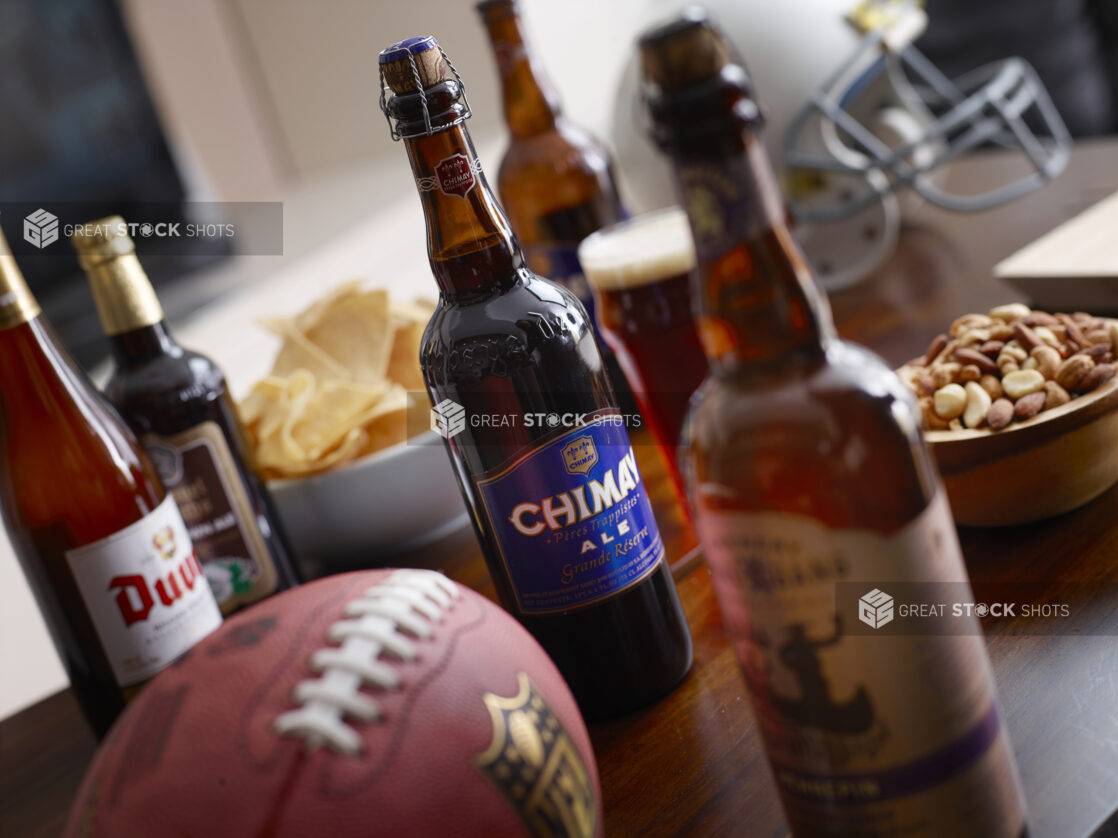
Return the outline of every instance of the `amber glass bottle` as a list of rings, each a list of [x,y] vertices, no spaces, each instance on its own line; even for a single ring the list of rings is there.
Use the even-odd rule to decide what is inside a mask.
[[[72,239],[89,280],[114,363],[105,394],[139,438],[166,488],[178,503],[208,581],[225,615],[298,583],[297,576],[282,530],[264,487],[251,466],[251,453],[221,370],[206,357],[181,347],[170,334],[158,299],[136,255],[125,221],[116,216],[79,226]]]
[[[526,40],[516,0],[486,0],[476,5],[492,42],[501,81],[505,116],[511,139],[498,173],[498,193],[531,270],[567,286],[578,297],[594,321],[594,302],[576,255],[579,243],[590,234],[625,217],[614,180],[612,162],[602,144],[562,115],[558,97]]]
[[[880,604],[914,585],[938,585],[954,597],[969,598],[967,577],[942,486],[921,437],[919,411],[899,379],[872,353],[837,339],[828,306],[786,225],[780,194],[758,133],[759,118],[748,77],[721,34],[697,11],[642,37],[641,50],[657,142],[671,156],[679,193],[690,218],[699,268],[693,296],[710,374],[693,407],[690,476],[693,507],[723,614],[737,650],[772,770],[792,831],[796,836],[986,836],[1019,836],[1025,828],[1024,804],[978,621],[908,632],[898,619],[880,634],[842,596],[851,588]]]
[[[382,72],[392,91],[385,105],[396,134],[404,139],[426,217],[429,261],[440,292],[440,303],[424,334],[421,363],[432,405],[461,413],[462,425],[446,432],[447,447],[500,600],[540,641],[567,679],[584,713],[591,717],[614,715],[644,705],[670,690],[688,670],[692,656],[690,636],[664,556],[665,552],[620,412],[584,309],[569,291],[530,272],[503,211],[492,196],[465,127],[461,89],[433,38],[411,38],[380,53]]]
[[[200,569],[180,513],[163,488],[132,433],[69,357],[41,315],[0,233],[0,509],[18,559],[32,589],[81,706],[94,731],[101,736],[143,683],[220,625],[222,616]]]

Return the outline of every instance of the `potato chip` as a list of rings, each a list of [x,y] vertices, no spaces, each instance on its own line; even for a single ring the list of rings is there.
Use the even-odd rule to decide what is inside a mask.
[[[343,297],[329,310],[322,314],[318,322],[306,332],[306,337],[332,357],[343,363],[350,377],[365,383],[381,384],[386,376],[394,332],[390,318],[387,292],[381,290]]]
[[[281,335],[283,342],[272,368],[271,377],[286,377],[301,369],[308,370],[317,378],[344,378],[348,376],[347,368],[320,346],[312,342],[304,335],[296,330],[290,323]]]
[[[364,291],[356,280],[338,286],[294,318],[267,318],[258,322],[282,340],[271,374],[258,382],[239,407],[263,477],[298,477],[317,474],[405,441],[408,436],[408,413],[413,398],[408,393],[424,389],[418,358],[423,331],[434,308],[434,303],[391,301],[385,291]]]

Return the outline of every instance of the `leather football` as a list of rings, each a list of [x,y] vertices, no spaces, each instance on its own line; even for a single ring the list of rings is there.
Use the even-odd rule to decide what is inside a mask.
[[[309,838],[473,836],[601,836],[601,793],[589,736],[570,691],[543,649],[511,616],[485,598],[429,570],[376,570],[322,578],[264,601],[235,616],[151,682],[114,725],[87,772],[67,825],[65,836],[220,838]]]

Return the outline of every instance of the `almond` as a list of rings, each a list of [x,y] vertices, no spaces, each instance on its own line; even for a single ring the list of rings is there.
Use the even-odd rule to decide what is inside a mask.
[[[981,371],[988,373],[994,373],[998,371],[998,367],[996,363],[980,351],[972,348],[958,348],[954,354],[954,358],[961,363],[965,365],[970,364],[977,366]]]
[[[1030,418],[1038,413],[1044,408],[1046,401],[1047,393],[1042,390],[1022,397],[1014,404],[1014,413],[1018,419],[1023,419]]]
[[[996,358],[1006,343],[1002,340],[989,340],[982,345],[979,349],[981,353],[992,359],[996,359]]]
[[[925,365],[930,365],[937,357],[947,344],[949,339],[947,335],[941,333],[934,338],[929,346],[927,351],[924,356],[924,361]]]
[[[1077,384],[1074,389],[1082,393],[1093,391],[1114,377],[1116,369],[1114,365],[1109,363],[1103,363],[1095,366],[1084,375]]]
[[[1029,351],[1044,343],[1031,328],[1022,322],[1019,322],[1014,325],[1014,334],[1016,338],[1025,349]]]
[[[1048,327],[1056,324],[1059,322],[1055,316],[1046,312],[1035,311],[1023,318],[1024,324],[1031,327],[1043,326]]]
[[[1118,321],[1111,321],[1109,325],[1109,333],[1112,346],[1112,350],[1116,357],[1118,357]]]
[[[1002,398],[993,401],[987,415],[987,423],[992,430],[999,430],[1005,427],[1012,421],[1014,414],[1014,407],[1013,403],[1006,399]]]

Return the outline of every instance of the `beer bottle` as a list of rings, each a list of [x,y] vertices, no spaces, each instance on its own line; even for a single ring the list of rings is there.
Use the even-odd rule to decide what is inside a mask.
[[[104,332],[108,335],[114,367],[104,392],[144,446],[164,485],[177,501],[205,574],[224,615],[298,583],[281,527],[264,487],[251,466],[250,449],[222,373],[208,358],[180,347],[168,329],[160,303],[136,255],[125,221],[117,215],[77,227],[71,239],[87,273]]]
[[[624,218],[608,152],[597,140],[562,116],[558,97],[526,41],[516,0],[484,0],[476,5],[490,36],[501,79],[505,118],[512,138],[498,172],[498,193],[531,270],[565,285],[580,299],[596,327],[594,301],[578,260],[577,247],[585,237]],[[618,368],[614,383],[625,385]],[[600,347],[608,352],[607,344],[599,338]]]
[[[880,596],[891,586],[939,586],[964,599],[972,596],[945,494],[921,436],[919,411],[907,390],[877,356],[836,338],[829,307],[789,230],[778,188],[758,132],[760,121],[749,78],[719,31],[697,10],[642,36],[640,46],[655,139],[671,158],[681,202],[689,214],[699,266],[693,296],[710,376],[696,397],[691,416],[690,490],[697,524],[729,633],[734,641],[769,761],[792,832],[797,836],[1016,837],[1026,828],[1024,803],[980,628],[976,620],[922,633],[900,630],[877,634],[844,604],[843,591]]]
[[[143,683],[221,625],[222,616],[200,568],[178,508],[163,488],[132,433],[69,357],[42,316],[0,232],[0,509],[17,557],[39,605],[84,714],[100,737]]]
[[[430,399],[439,412],[460,417],[443,435],[501,603],[535,635],[566,677],[584,713],[593,718],[617,714],[648,703],[677,685],[692,661],[690,636],[664,556],[664,547],[587,314],[573,293],[530,272],[506,217],[490,191],[463,122],[469,113],[460,80],[433,37],[405,39],[380,53],[382,89],[386,81],[392,96],[381,99],[394,136],[404,139],[426,218],[429,262],[440,291],[439,303],[423,337],[421,364]]]

